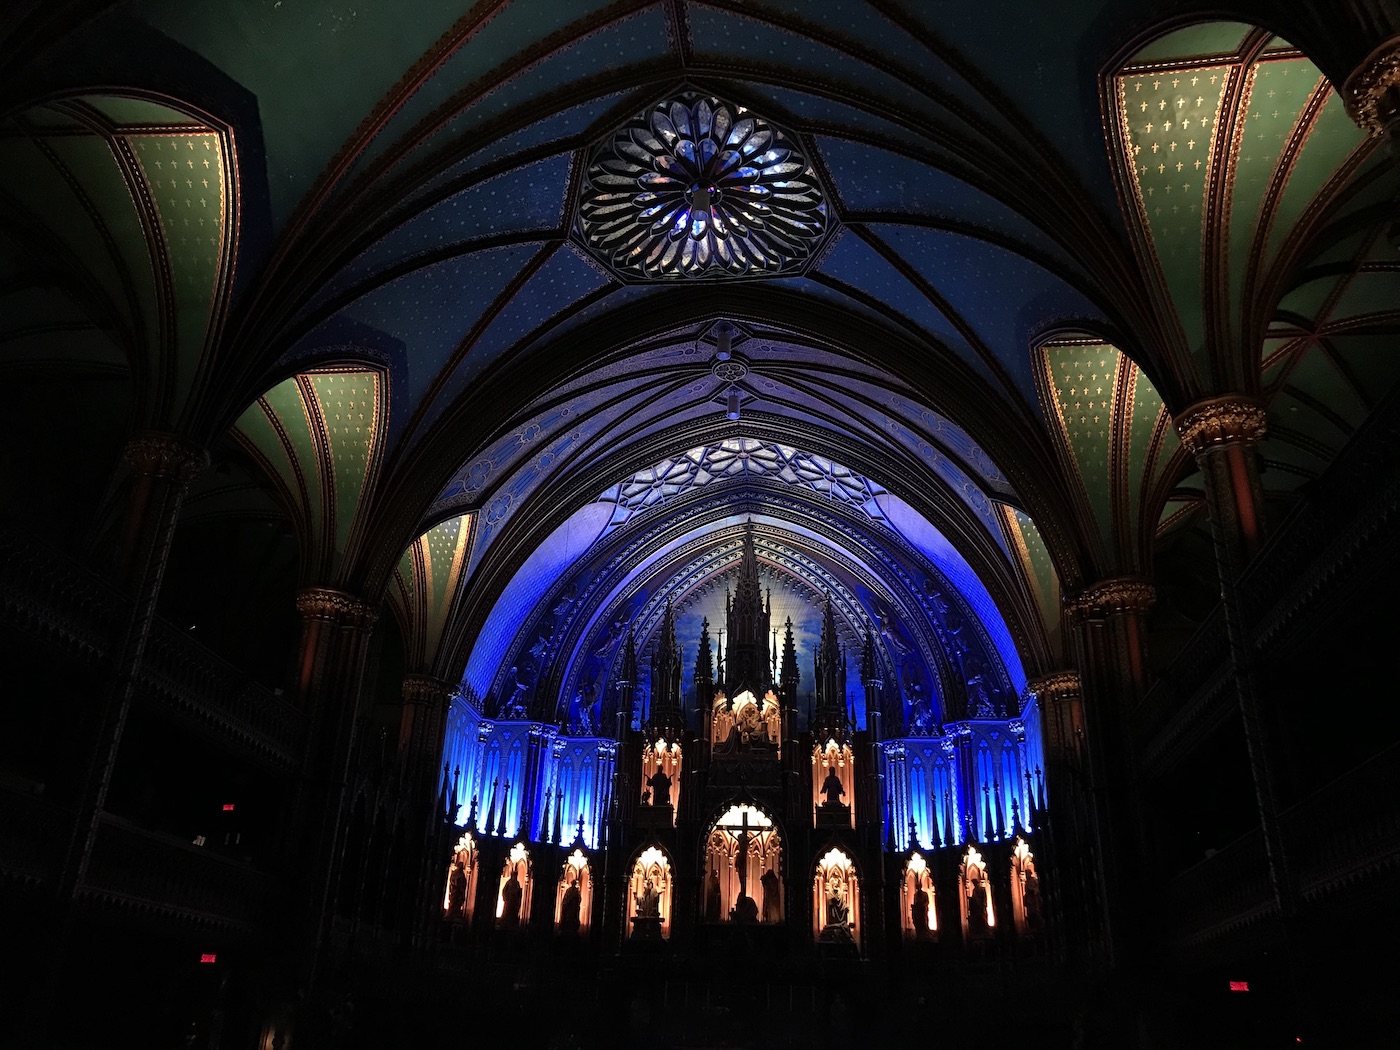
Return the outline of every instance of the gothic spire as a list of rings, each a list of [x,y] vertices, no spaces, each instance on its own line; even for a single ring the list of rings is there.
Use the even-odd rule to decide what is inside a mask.
[[[656,652],[652,659],[651,676],[651,705],[647,720],[653,729],[675,739],[684,727],[680,690],[681,676],[681,655],[676,636],[673,605],[668,600],[664,610]]]
[[[846,670],[845,657],[840,646],[831,599],[828,594],[825,604],[821,635],[816,652],[815,663],[817,702],[816,727],[823,735],[836,736],[850,729],[846,708]]]

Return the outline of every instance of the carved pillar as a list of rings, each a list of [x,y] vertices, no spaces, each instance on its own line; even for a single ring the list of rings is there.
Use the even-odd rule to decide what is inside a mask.
[[[85,877],[140,668],[143,660],[178,515],[190,481],[209,464],[207,453],[170,434],[149,434],[130,440],[123,455],[134,476],[129,508],[116,570],[116,581],[132,600],[111,647],[96,715],[95,730],[82,777],[74,827],[63,861],[58,887],[60,901],[69,901]]]
[[[1349,114],[1360,127],[1369,133],[1385,133],[1393,150],[1400,154],[1400,37],[1393,37],[1373,50],[1347,78],[1342,87],[1341,94]]]
[[[1257,402],[1239,397],[1214,399],[1189,407],[1175,420],[1184,446],[1194,455],[1202,473],[1215,548],[1222,603],[1233,672],[1271,880],[1284,924],[1291,929],[1297,917],[1298,895],[1281,832],[1276,778],[1260,700],[1254,652],[1239,585],[1243,569],[1262,543],[1262,494],[1254,450],[1266,432],[1266,412]],[[1393,83],[1388,98],[1397,91]],[[1400,51],[1392,56],[1400,62]]]
[[[289,869],[297,874],[290,899],[296,970],[294,991],[301,991],[309,1002],[314,998],[318,958],[332,909],[335,868],[354,735],[371,634],[377,615],[375,608],[346,593],[329,588],[315,587],[302,591],[295,602],[303,622],[299,660],[298,693],[306,718],[306,737],[292,809]]]
[[[1135,577],[1121,577],[1103,580],[1066,599],[1065,616],[1080,674],[1087,741],[1088,781],[1098,841],[1099,882],[1104,903],[1105,943],[1111,963],[1131,966],[1139,960],[1143,932],[1137,922],[1144,912],[1134,904],[1143,854],[1131,741],[1128,736],[1128,716],[1146,689],[1145,613],[1156,595],[1150,583]]]
[[[422,838],[417,840],[417,855],[405,858],[405,870],[419,873],[407,895],[412,908],[410,938],[417,943],[423,943],[439,915],[440,891],[434,875],[446,860],[436,855],[445,837],[437,792],[444,733],[451,694],[447,684],[430,675],[405,675],[402,687],[403,708],[398,749],[402,761],[410,808],[422,815]]]
[[[1043,870],[1053,875],[1042,883],[1051,931],[1056,943],[1074,954],[1106,941],[1098,820],[1089,777],[1080,673],[1061,670],[1030,681],[1026,691],[1036,697],[1045,731],[1045,812],[1041,817],[1036,844]]]

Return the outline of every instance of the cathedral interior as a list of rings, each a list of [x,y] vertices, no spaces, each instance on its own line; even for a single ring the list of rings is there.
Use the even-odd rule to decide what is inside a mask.
[[[1030,1048],[1381,1046],[1392,1040],[1400,828],[1400,725],[1389,658],[1400,588],[1400,4],[1386,0],[166,0],[9,0],[0,16],[0,458],[0,989],[7,1046],[293,1050],[384,1047],[690,1048],[1013,1044]]]

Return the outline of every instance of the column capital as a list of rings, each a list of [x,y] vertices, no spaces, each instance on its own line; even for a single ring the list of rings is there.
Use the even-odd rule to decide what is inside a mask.
[[[1233,394],[1210,398],[1197,402],[1178,413],[1174,420],[1183,445],[1195,457],[1207,450],[1232,444],[1255,444],[1264,437],[1267,429],[1267,414],[1264,408],[1256,399]]]
[[[152,432],[133,437],[124,448],[124,458],[127,464],[140,475],[160,478],[186,484],[210,465],[207,450],[195,447],[176,435],[166,433]]]
[[[1385,41],[1371,52],[1347,78],[1342,86],[1341,95],[1349,115],[1366,132],[1374,134],[1385,130],[1387,126],[1400,118],[1400,35]]]
[[[345,592],[325,587],[309,587],[300,592],[296,599],[296,609],[304,619],[315,619],[353,627],[369,628],[377,621],[378,613],[374,607]]]
[[[1131,611],[1144,612],[1155,600],[1155,589],[1149,581],[1136,577],[1116,577],[1094,583],[1074,595],[1066,596],[1064,606],[1068,618],[1073,622],[1087,615]]]
[[[406,703],[419,705],[446,704],[450,691],[448,685],[435,676],[423,674],[406,674],[403,679],[402,692],[403,699]]]
[[[1080,675],[1078,671],[1069,670],[1052,672],[1029,681],[1026,686],[1027,696],[1034,696],[1042,702],[1052,702],[1080,697],[1082,688]]]

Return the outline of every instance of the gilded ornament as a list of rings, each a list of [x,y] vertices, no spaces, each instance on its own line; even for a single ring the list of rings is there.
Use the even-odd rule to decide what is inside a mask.
[[[372,626],[378,618],[376,609],[344,592],[329,588],[314,587],[301,591],[296,600],[297,611],[306,619],[315,619],[365,628]]]
[[[420,705],[430,705],[436,702],[445,702],[449,695],[447,684],[432,675],[409,674],[404,677],[402,689],[403,698],[406,703]]]
[[[1026,689],[1027,695],[1033,695],[1043,703],[1050,703],[1078,697],[1081,691],[1080,674],[1076,671],[1061,671],[1048,674],[1027,683]]]
[[[1182,443],[1194,457],[1207,450],[1231,444],[1255,444],[1265,436],[1267,429],[1267,413],[1257,401],[1236,396],[1204,400],[1188,407],[1175,420]]]
[[[1134,577],[1117,577],[1095,583],[1076,595],[1065,599],[1065,612],[1072,622],[1088,615],[1129,611],[1144,611],[1155,601],[1155,588],[1148,581]]]
[[[1394,37],[1373,50],[1343,84],[1341,94],[1349,115],[1363,130],[1373,134],[1382,131],[1400,115],[1400,69],[1400,37]]]
[[[150,433],[131,439],[124,449],[124,459],[138,474],[186,484],[209,465],[209,455],[205,450],[196,448],[173,434]]]

